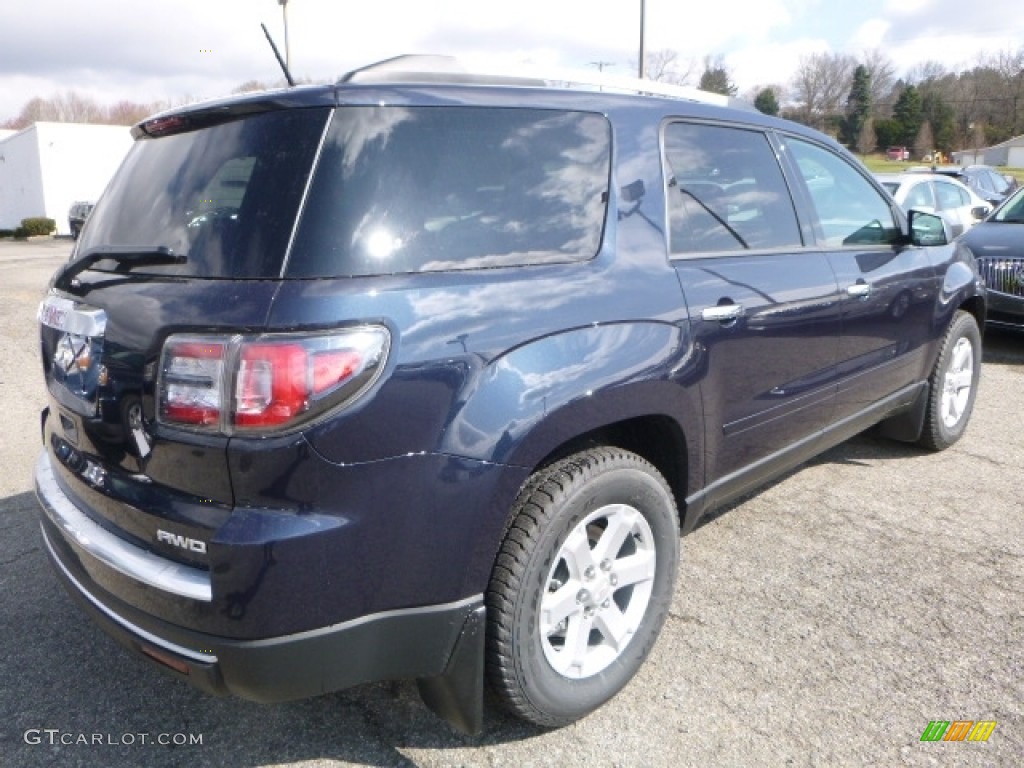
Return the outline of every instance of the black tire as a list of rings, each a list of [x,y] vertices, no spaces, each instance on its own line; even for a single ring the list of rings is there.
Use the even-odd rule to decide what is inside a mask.
[[[967,427],[975,401],[982,362],[982,344],[980,331],[974,317],[966,311],[958,311],[945,336],[939,356],[929,379],[929,395],[924,427],[918,444],[932,450],[944,450],[959,440]]]
[[[640,457],[618,448],[597,448],[576,454],[536,473],[521,491],[514,508],[511,525],[498,554],[487,593],[487,669],[490,685],[507,708],[518,717],[545,727],[561,727],[585,716],[609,700],[634,676],[653,646],[669,610],[677,570],[679,541],[679,517],[670,489],[656,469]],[[576,547],[564,548],[571,534]]]

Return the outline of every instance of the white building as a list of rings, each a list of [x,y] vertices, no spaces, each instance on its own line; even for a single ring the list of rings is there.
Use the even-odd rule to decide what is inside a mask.
[[[1024,135],[1020,135],[986,149],[984,153],[984,164],[1020,168],[1024,167]]]
[[[118,126],[68,123],[38,122],[27,128],[9,135],[0,135],[0,229],[15,229],[24,218],[43,216],[55,219],[58,234],[69,234],[68,211],[74,201],[96,201],[120,164],[133,142],[128,127]]]

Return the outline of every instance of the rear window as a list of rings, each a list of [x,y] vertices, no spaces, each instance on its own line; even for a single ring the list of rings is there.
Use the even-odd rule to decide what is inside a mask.
[[[282,110],[258,114],[193,131],[137,141],[91,216],[79,246],[79,254],[103,246],[132,246],[148,252],[162,247],[187,257],[184,264],[161,266],[134,266],[133,271],[201,277],[263,278],[280,276],[286,249],[329,112],[327,108]],[[117,269],[115,262],[98,262],[96,269]]]
[[[340,107],[333,118],[290,256],[287,273],[291,277],[345,276],[467,269],[592,259],[600,245],[607,203],[610,167],[610,129],[603,115],[547,110],[461,107],[388,107]]]

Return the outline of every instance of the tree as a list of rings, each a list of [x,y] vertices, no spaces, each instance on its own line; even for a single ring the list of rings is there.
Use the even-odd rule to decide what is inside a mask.
[[[872,108],[872,115],[877,118],[891,116],[891,104],[887,103],[887,98],[891,91],[896,78],[895,67],[891,59],[879,49],[873,49],[864,53],[859,62],[867,71],[870,78],[870,101]]]
[[[874,120],[869,116],[865,120],[858,135],[856,145],[856,150],[862,155],[866,155],[874,151],[878,145],[878,141],[874,126]]]
[[[735,96],[737,92],[736,86],[731,82],[730,75],[726,67],[722,56],[713,57],[707,56],[704,61],[704,71],[700,79],[698,87],[702,90],[729,96]]]
[[[921,124],[914,141],[913,145],[914,157],[923,159],[928,156],[932,155],[935,149],[935,145],[931,125],[926,119]]]
[[[898,122],[894,119],[879,119],[873,121],[873,126],[876,138],[876,146],[884,148],[891,146],[902,146],[901,132],[901,128]]]
[[[894,108],[894,120],[898,123],[900,132],[899,143],[908,146],[913,146],[919,131],[924,120],[921,95],[915,86],[909,84],[901,93]]]
[[[645,67],[645,77],[650,80],[680,85],[685,85],[689,83],[692,76],[695,65],[692,59],[687,62],[684,69],[681,65],[678,52],[670,49],[662,49],[647,52],[644,57]]]
[[[869,71],[863,65],[859,65],[854,69],[853,80],[846,104],[847,111],[841,126],[840,141],[848,146],[852,147],[857,144],[864,125],[870,116],[871,102],[870,84],[871,78]]]
[[[922,103],[922,112],[925,122],[929,124],[933,136],[932,141],[933,145],[932,149],[939,149],[948,154],[954,149],[955,125],[954,121],[955,113],[952,107],[948,105],[939,93],[931,89],[925,90],[927,84],[920,87],[923,92]]]
[[[797,105],[796,118],[808,125],[824,130],[841,111],[840,106],[857,62],[852,57],[844,54],[822,53],[802,57],[792,83],[792,94]]]
[[[779,115],[780,105],[775,90],[769,86],[760,90],[757,94],[754,100],[754,106],[761,112],[768,115],[775,116]]]

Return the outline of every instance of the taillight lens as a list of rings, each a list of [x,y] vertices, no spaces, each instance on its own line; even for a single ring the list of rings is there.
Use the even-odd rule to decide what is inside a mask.
[[[165,346],[162,370],[161,415],[166,421],[202,427],[215,427],[219,425],[223,408],[221,383],[224,376],[224,354],[227,346],[224,342],[185,337],[170,340]]]
[[[372,385],[383,368],[391,341],[388,331],[383,327],[367,326],[329,334],[306,335],[270,334],[253,337],[171,336],[164,345],[159,390],[161,420],[169,424],[230,434],[249,431],[284,430],[306,423],[357,398]]]

